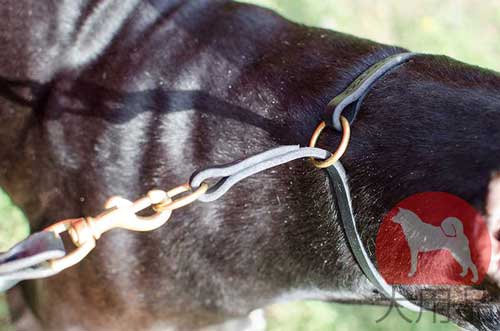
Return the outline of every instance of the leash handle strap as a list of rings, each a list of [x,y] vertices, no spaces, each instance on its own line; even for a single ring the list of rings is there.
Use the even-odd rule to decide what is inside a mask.
[[[47,262],[53,259],[60,258],[66,254],[63,243],[61,238],[50,232],[38,232],[31,235],[5,252],[0,254],[0,293],[16,285],[19,281],[28,279],[43,278],[55,275],[58,272],[51,268]]]
[[[349,245],[358,264],[369,281],[381,291],[386,297],[391,298],[397,303],[402,306],[413,311],[420,312],[424,309],[416,305],[411,302],[386,282],[371,261],[363,244],[360,236],[358,232],[352,206],[349,187],[345,170],[340,162],[337,162],[326,169],[329,179],[330,185],[335,196],[345,232]]]
[[[284,145],[252,156],[239,162],[218,166],[208,168],[195,172],[190,181],[191,187],[196,188],[200,186],[206,180],[212,178],[221,178],[216,184],[209,188],[207,192],[199,197],[198,201],[207,202],[215,201],[223,195],[233,186],[242,180],[255,174],[279,165],[287,163],[297,159],[309,157],[312,158],[325,159],[330,156],[330,152],[319,148],[305,147],[301,147],[298,145]]]

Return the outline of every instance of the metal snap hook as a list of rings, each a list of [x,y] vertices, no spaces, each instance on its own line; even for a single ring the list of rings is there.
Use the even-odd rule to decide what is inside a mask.
[[[96,241],[100,238],[103,233],[115,228],[119,228],[136,231],[151,231],[163,225],[169,218],[172,212],[170,209],[161,210],[150,216],[138,216],[137,213],[143,210],[161,202],[171,200],[164,191],[159,190],[149,191],[146,196],[134,202],[118,197],[110,199],[106,204],[107,210],[95,217],[72,219],[64,220],[46,228],[44,231],[49,231],[58,236],[64,232],[68,232],[76,248],[68,254],[61,258],[49,261],[51,269],[61,271],[78,263],[90,253],[96,245]]]

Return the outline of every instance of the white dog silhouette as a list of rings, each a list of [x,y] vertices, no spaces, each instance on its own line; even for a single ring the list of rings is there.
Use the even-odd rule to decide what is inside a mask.
[[[472,281],[475,283],[478,279],[478,274],[476,266],[472,261],[469,246],[469,242],[463,231],[463,223],[457,218],[453,217],[449,217],[443,220],[440,226],[435,226],[424,222],[413,212],[407,209],[399,208],[397,215],[393,217],[393,222],[401,225],[402,229],[411,252],[411,269],[408,276],[413,277],[417,271],[418,252],[426,252],[443,249],[447,249],[462,267],[461,277],[465,277],[470,269],[473,276]]]

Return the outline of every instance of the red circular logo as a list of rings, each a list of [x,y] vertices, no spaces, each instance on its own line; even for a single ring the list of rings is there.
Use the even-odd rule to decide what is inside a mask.
[[[485,276],[490,262],[491,248],[490,239],[486,223],[480,213],[462,199],[449,193],[437,192],[426,192],[413,195],[403,200],[388,213],[384,218],[376,238],[376,255],[379,271],[389,284],[452,285],[470,285],[479,284]]]

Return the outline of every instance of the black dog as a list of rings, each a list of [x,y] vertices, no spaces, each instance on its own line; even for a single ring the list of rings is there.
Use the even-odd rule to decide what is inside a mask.
[[[63,0],[59,1],[9,0],[2,5],[0,67],[0,184],[27,214],[34,232],[60,219],[97,214],[108,197],[118,194],[134,200],[152,188],[170,188],[186,181],[194,170],[209,165],[226,163],[283,144],[306,144],[314,128],[325,114],[325,105],[370,65],[402,50],[338,33],[294,24],[265,9],[225,1],[109,0]],[[92,254],[82,263],[50,279],[22,283],[22,292],[38,323],[48,330],[193,330],[244,317],[251,311],[280,299],[301,297],[358,303],[377,303],[382,297],[364,277],[348,248],[324,173],[305,161],[298,161],[252,177],[233,188],[223,199],[211,204],[196,203],[174,213],[170,222],[156,232],[138,233],[118,230],[105,234]],[[445,191],[457,194],[485,212],[489,181],[500,165],[500,75],[443,57],[422,54],[378,81],[366,98],[352,132],[352,140],[343,162],[349,173],[357,219],[367,246],[372,246],[382,215],[403,198],[420,191]],[[471,329],[498,330],[500,323],[497,279],[490,277],[477,290],[482,305],[457,301],[445,313],[458,323]],[[319,146],[334,151],[339,136],[332,130],[324,132]],[[23,311],[15,289],[11,294],[13,315],[20,315]],[[410,299],[418,297],[418,289],[401,289]]]

